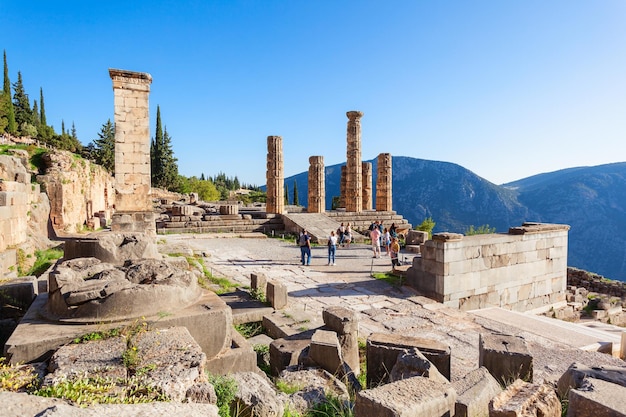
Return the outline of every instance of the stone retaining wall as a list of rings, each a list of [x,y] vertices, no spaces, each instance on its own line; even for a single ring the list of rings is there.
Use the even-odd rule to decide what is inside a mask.
[[[567,284],[571,286],[584,288],[591,292],[594,292],[624,299],[626,296],[626,282],[609,280],[599,275],[586,271],[570,267],[567,270]]]
[[[422,257],[414,258],[413,265],[407,272],[407,283],[425,295],[450,307],[468,310],[497,306],[519,311],[526,311],[565,301],[567,281],[567,242],[569,226],[565,225],[526,223],[522,226],[510,229],[508,234],[492,234],[469,236],[449,233],[435,235],[421,246]]]

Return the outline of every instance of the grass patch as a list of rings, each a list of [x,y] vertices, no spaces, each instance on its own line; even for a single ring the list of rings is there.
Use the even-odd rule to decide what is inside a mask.
[[[402,277],[399,275],[394,274],[389,272],[384,272],[386,273],[373,273],[372,276],[375,279],[384,281],[394,286],[401,286],[402,284]]]
[[[199,256],[193,257],[185,256],[190,266],[193,265],[198,265],[201,269],[203,273],[203,277],[199,278],[198,282],[201,287],[213,291],[218,295],[234,291],[237,287],[237,284],[233,283],[227,278],[214,276],[207,268],[204,263],[204,260]],[[170,254],[170,256],[181,256],[178,254]],[[217,286],[218,288],[212,287]]]
[[[307,414],[307,416],[324,417],[354,417],[353,405],[350,401],[342,399],[336,396],[330,395],[325,402],[316,404]]]
[[[217,398],[217,403],[216,403],[220,417],[230,417],[230,406],[234,399],[238,388],[235,380],[231,377],[211,374],[209,372],[208,377],[209,381],[214,387]]]
[[[248,323],[238,324],[234,326],[237,331],[245,338],[247,339],[255,336],[264,333],[264,329],[261,321],[257,322],[252,322]]]
[[[54,262],[64,256],[64,251],[60,245],[50,249],[45,250],[41,250],[35,251],[36,260],[32,268],[28,271],[27,275],[33,275],[38,277],[42,275]]]
[[[0,391],[25,392],[31,392],[39,386],[40,382],[39,377],[32,367],[25,365],[9,365],[4,357],[0,357]]]
[[[279,391],[288,395],[294,394],[295,393],[301,390],[302,387],[295,385],[286,383],[286,382],[282,380],[278,380],[277,382],[276,380],[276,387]]]

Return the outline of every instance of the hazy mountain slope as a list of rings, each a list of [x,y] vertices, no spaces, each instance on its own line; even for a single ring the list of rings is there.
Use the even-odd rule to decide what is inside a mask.
[[[519,201],[531,210],[539,214],[539,221],[569,224],[571,228],[569,238],[568,264],[600,274],[613,279],[626,280],[626,163],[617,163],[598,166],[574,168],[539,175],[516,181],[504,186],[517,189]]]

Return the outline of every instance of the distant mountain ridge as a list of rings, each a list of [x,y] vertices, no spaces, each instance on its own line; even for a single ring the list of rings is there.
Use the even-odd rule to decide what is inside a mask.
[[[488,224],[499,232],[506,232],[509,227],[519,225],[525,221],[532,221],[567,224],[571,226],[569,237],[568,265],[594,272],[609,278],[626,281],[626,162],[587,167],[577,167],[537,175],[501,185],[494,184],[457,164],[399,156],[393,156],[393,209],[415,225],[419,224],[427,217],[432,217],[436,224],[435,231],[465,232],[470,225],[478,226]],[[330,210],[332,197],[339,195],[341,164],[326,167],[326,207]],[[308,173],[304,172],[284,179],[289,188],[291,202],[294,180],[297,185],[300,205],[307,206],[308,184]],[[373,184],[376,180],[377,160],[369,160],[373,165]]]

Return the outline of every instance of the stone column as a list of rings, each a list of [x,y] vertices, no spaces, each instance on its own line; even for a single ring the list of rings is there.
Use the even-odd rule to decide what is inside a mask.
[[[363,210],[373,210],[372,179],[372,163],[368,162],[362,162],[362,181],[363,189],[362,202]]]
[[[109,69],[109,73],[113,82],[114,98],[115,144],[115,213],[112,219],[112,231],[125,232],[144,232],[150,234],[156,234],[155,220],[149,195],[151,187],[150,145],[149,122],[149,109],[148,100],[152,78],[150,74],[116,69]]]
[[[346,165],[342,165],[341,167],[340,184],[340,196],[339,207],[344,208],[346,207],[346,177],[347,169]]]
[[[325,172],[323,156],[312,156],[308,159],[310,164],[308,174],[308,203],[307,212],[312,213],[325,213]]]
[[[378,155],[377,166],[376,197],[376,211],[392,211],[392,158],[390,153],[382,153]]]
[[[268,151],[267,156],[266,189],[267,193],[266,204],[266,212],[280,214],[284,213],[284,185],[283,162],[282,137],[278,136],[267,136],[267,147]]]
[[[364,114],[359,111],[349,111],[346,114],[349,119],[347,126],[347,145],[346,178],[346,203],[345,207],[347,212],[361,212],[363,203],[362,198],[362,177],[361,154],[361,128],[360,119]]]

